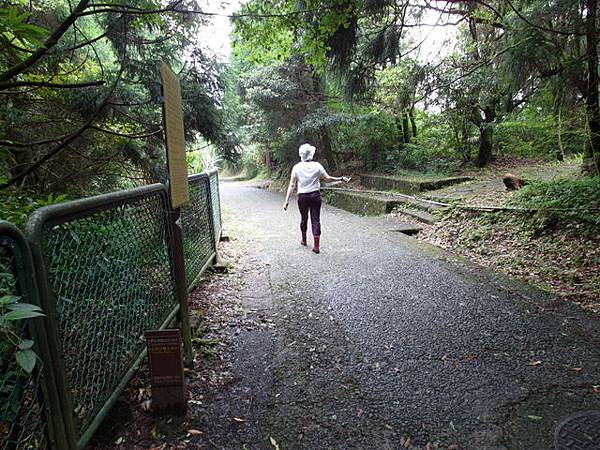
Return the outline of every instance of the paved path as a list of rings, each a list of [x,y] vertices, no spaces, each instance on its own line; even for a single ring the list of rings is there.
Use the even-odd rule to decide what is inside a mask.
[[[422,448],[429,441],[442,448],[457,444],[462,449],[552,449],[553,430],[561,416],[583,409],[600,409],[600,365],[600,350],[594,335],[584,330],[599,325],[570,307],[566,309],[538,293],[525,290],[464,264],[445,261],[444,254],[401,234],[388,231],[391,224],[381,219],[363,218],[326,205],[322,213],[322,252],[319,256],[299,245],[298,213],[294,203],[286,213],[282,211],[283,196],[237,183],[222,183],[222,200],[241,224],[242,231],[258,238],[257,249],[271,266],[267,278],[254,280],[245,294],[247,305],[271,312],[275,323],[268,335],[249,335],[238,347],[238,368],[244,389],[258,392],[253,420],[259,440],[253,447],[269,448],[268,437],[273,437],[282,449],[398,449],[407,435]]]

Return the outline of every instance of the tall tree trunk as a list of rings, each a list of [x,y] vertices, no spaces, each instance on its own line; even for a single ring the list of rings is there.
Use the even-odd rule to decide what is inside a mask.
[[[489,163],[492,159],[493,141],[493,122],[496,116],[495,111],[488,107],[484,108],[484,118],[479,127],[480,132],[479,145],[479,149],[477,157],[476,164],[479,167],[483,167]]]
[[[270,178],[271,175],[271,171],[272,159],[271,151],[268,147],[265,151],[265,162],[266,166],[267,174]]]
[[[334,159],[333,152],[331,142],[329,134],[327,127],[320,127],[320,135],[322,146],[323,155],[327,162],[329,170],[333,171],[336,167],[335,157]]]
[[[403,142],[406,143],[410,143],[411,133],[411,131],[409,125],[409,117],[407,112],[403,111],[402,116],[402,122]]]
[[[597,0],[587,0],[586,3],[587,14],[586,19],[586,38],[588,74],[588,80],[586,96],[586,109],[588,126],[590,135],[585,149],[582,168],[584,172],[590,175],[598,175],[600,162],[600,106],[598,90],[600,78],[598,72],[598,32],[596,27],[597,17]]]
[[[562,117],[561,113],[562,109],[563,108],[559,107],[558,114],[558,126],[557,133],[559,152],[557,155],[557,159],[560,161],[564,161],[565,157],[564,145],[562,139]]]
[[[493,126],[490,124],[484,122],[480,130],[479,148],[476,163],[477,167],[483,167],[488,164],[491,160],[493,144]]]
[[[408,111],[408,115],[410,120],[412,131],[412,137],[416,138],[417,136],[417,129],[416,120],[414,114],[414,109],[412,108]]]

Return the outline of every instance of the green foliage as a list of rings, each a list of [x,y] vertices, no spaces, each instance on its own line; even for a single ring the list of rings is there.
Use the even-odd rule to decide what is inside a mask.
[[[495,128],[496,144],[498,153],[530,157],[543,157],[553,159],[562,159],[569,154],[583,153],[587,134],[580,117],[574,116],[559,119],[551,114],[547,114],[542,107],[532,106],[517,114],[513,114]]]
[[[253,63],[268,63],[285,60],[296,55],[301,55],[308,65],[320,72],[324,70],[332,53],[332,47],[345,49],[350,53],[355,38],[356,12],[360,3],[355,0],[334,0],[328,1],[306,0],[302,2],[287,0],[276,2],[261,0],[253,0],[245,3],[239,12],[241,16],[234,20],[234,35],[233,46],[237,56]]]
[[[37,357],[35,353],[32,349],[34,344],[32,340],[23,338],[23,333],[19,330],[23,329],[23,320],[44,316],[41,310],[38,306],[26,303],[19,302],[20,297],[8,294],[0,296],[0,368],[10,366],[10,357],[14,357],[16,362],[22,370],[28,373],[32,372],[36,362]]]
[[[536,181],[527,185],[516,193],[511,202],[521,207],[539,209],[533,216],[533,222],[539,230],[571,229],[592,232],[600,226],[600,177],[592,177],[573,180]]]
[[[349,149],[353,155],[361,159],[367,169],[373,171],[381,170],[390,172],[395,167],[401,148],[401,134],[393,117],[383,112],[373,111],[356,118],[354,123],[341,125],[338,129],[336,135],[336,140],[341,148]]]
[[[27,193],[22,190],[6,190],[0,192],[0,219],[8,221],[20,227],[24,226],[29,215],[38,208],[64,202],[67,198],[66,194],[58,195],[49,194],[45,196],[32,193]]]
[[[16,41],[25,48],[29,49],[43,45],[42,41],[48,36],[47,30],[30,22],[31,13],[25,12],[21,12],[17,6],[11,6],[7,8],[0,8],[0,40],[5,46],[11,48],[10,44],[14,41]]]
[[[264,164],[264,155],[259,146],[255,145],[250,145],[245,147],[241,157],[241,166],[242,172],[245,177],[250,179],[256,177],[259,173]]]
[[[177,6],[186,11],[196,11],[200,8],[195,0],[169,4],[154,0],[120,4],[112,11],[99,12],[90,4],[73,25],[65,22],[74,6],[65,0],[14,2],[0,9],[0,88],[3,99],[0,105],[0,185],[9,181],[34,193],[58,192],[78,196],[100,193],[137,184],[164,181],[165,166],[158,61],[166,61],[178,73],[182,88],[185,130],[189,137],[199,133],[229,158],[234,154],[237,143],[235,135],[229,128],[220,100],[223,87],[221,79],[222,65],[209,56],[193,37],[206,21],[202,15],[188,12],[154,12]],[[34,63],[28,64],[32,50],[44,51],[42,41],[62,27],[67,31]],[[49,153],[52,157],[37,168],[34,164]],[[61,147],[65,137],[77,136],[65,147]],[[23,179],[20,174],[30,168],[35,169]],[[17,73],[9,73],[16,67]]]
[[[197,138],[190,144],[186,154],[188,173],[193,174],[215,169],[222,159],[214,145],[208,144],[202,139]]]

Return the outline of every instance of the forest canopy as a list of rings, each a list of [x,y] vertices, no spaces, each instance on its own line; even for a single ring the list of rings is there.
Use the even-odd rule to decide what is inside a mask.
[[[429,1],[415,0],[246,1],[231,15],[233,51],[228,62],[219,61],[201,44],[198,34],[218,12],[205,10],[194,0],[119,2],[15,0],[0,5],[0,190],[7,199],[53,195],[81,196],[166,179],[158,63],[164,60],[178,72],[182,82],[186,131],[191,150],[210,149],[236,169],[244,167],[248,173],[287,167],[296,158],[297,145],[308,140],[319,148],[318,156],[332,170],[341,165],[357,165],[360,170],[392,173],[407,170],[446,172],[470,165],[482,167],[508,155],[560,160],[580,154],[582,174],[598,175],[600,144],[600,115],[598,95],[598,6],[596,0]]]
[[[154,0],[131,2],[95,2],[83,0],[76,3],[65,0],[1,2],[0,11],[0,189],[10,192],[19,189],[38,194],[65,193],[76,196],[102,192],[134,184],[165,181],[165,162],[160,92],[159,62],[164,61],[173,67],[181,79],[184,100],[185,130],[190,141],[197,137],[218,147],[222,154],[232,157],[236,144],[228,129],[222,106],[222,65],[200,45],[196,38],[198,30],[207,25],[207,18],[196,1],[180,0],[168,3]]]
[[[571,154],[582,155],[582,172],[591,175],[598,175],[600,118],[598,102],[598,45],[597,2],[592,0],[482,1],[373,0],[291,1],[274,2],[255,0],[245,2],[234,19],[234,53],[230,70],[237,81],[228,93],[239,105],[240,138],[251,150],[246,162],[276,159],[280,163],[294,159],[297,143],[307,140],[317,143],[330,167],[343,160],[358,159],[369,169],[392,172],[403,169],[438,170],[471,163],[483,167],[499,155],[511,154],[560,160]],[[437,42],[437,54],[430,55],[431,30],[451,30],[447,42]]]

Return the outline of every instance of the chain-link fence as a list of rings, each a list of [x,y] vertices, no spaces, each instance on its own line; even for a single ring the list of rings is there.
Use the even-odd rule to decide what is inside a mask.
[[[212,203],[213,197],[210,185],[210,176],[204,173],[193,175],[189,178],[190,201],[183,206],[181,212],[184,250],[187,282],[188,289],[192,289],[198,277],[206,266],[210,263],[216,252],[216,244],[214,236],[212,209],[216,206]]]
[[[47,274],[40,281],[40,286],[55,312],[57,333],[66,374],[66,388],[70,398],[75,429],[82,444],[87,440],[87,431],[95,420],[101,420],[100,411],[114,401],[116,389],[127,381],[129,372],[137,363],[145,347],[143,336],[145,331],[165,327],[174,315],[178,305],[173,274],[166,190],[161,184],[57,205],[38,210],[31,218],[29,232],[42,256]]]
[[[169,219],[170,207],[165,186],[159,184],[45,207],[35,212],[27,224],[28,243],[20,234],[29,265],[23,265],[20,247],[2,233],[4,229],[0,223],[0,298],[5,294],[17,294],[29,300],[31,291],[35,294],[32,303],[40,305],[45,315],[27,329],[22,321],[8,332],[1,328],[0,357],[0,450],[33,449],[72,449],[84,447],[143,358],[145,348],[144,331],[165,328],[172,323],[179,308],[173,264],[173,232]],[[190,176],[190,202],[181,209],[187,284],[189,288],[215,258],[221,223],[217,173]],[[34,349],[39,355],[34,371],[29,376],[14,357],[19,340],[31,338],[36,342]],[[0,303],[0,315],[9,310]]]
[[[57,394],[52,383],[53,378],[50,374],[46,365],[50,366],[47,348],[48,337],[42,321],[48,320],[42,316],[26,319],[28,313],[39,311],[37,291],[33,278],[33,269],[29,247],[22,233],[11,224],[0,221],[0,436],[0,450],[61,448],[67,444],[61,422]]]
[[[217,170],[210,172],[210,185],[212,205],[213,205],[212,212],[213,219],[214,233],[215,242],[218,242],[221,236],[222,230],[221,212],[220,203],[219,183]]]
[[[41,396],[41,369],[28,373],[19,365],[16,358],[19,342],[31,339],[25,321],[16,321],[12,323],[3,321],[0,338],[0,441],[2,450],[10,450],[15,448],[34,449],[44,449],[48,447],[47,430],[45,415],[43,411],[43,400]],[[0,234],[0,299],[5,298],[0,310],[0,315],[4,316],[9,313],[7,302],[10,296],[20,296],[20,290],[17,281],[15,256],[13,252],[14,244],[9,238]]]

